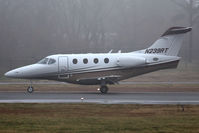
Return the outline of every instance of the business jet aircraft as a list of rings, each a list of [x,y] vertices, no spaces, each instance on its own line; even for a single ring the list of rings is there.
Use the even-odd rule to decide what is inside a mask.
[[[52,55],[45,58],[38,62],[38,63],[18,68],[5,73],[6,77],[14,78],[29,79],[40,79],[55,80],[63,82],[67,82],[76,84],[89,85],[101,85],[100,89],[101,93],[107,93],[108,89],[107,84],[115,84],[119,81],[147,73],[159,70],[161,69],[176,68],[178,64],[180,59],[177,55],[183,42],[183,38],[185,33],[189,32],[193,29],[190,27],[172,27],[165,32],[153,45],[146,49],[141,50],[128,53],[120,53],[122,52],[114,53],[108,53],[90,54],[92,53],[84,54],[64,54]],[[33,93],[34,88],[30,85],[27,90],[29,93]]]

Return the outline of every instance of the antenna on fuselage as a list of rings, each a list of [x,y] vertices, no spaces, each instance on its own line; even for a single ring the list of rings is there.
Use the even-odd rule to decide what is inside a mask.
[[[112,53],[113,49],[112,49],[107,53]]]

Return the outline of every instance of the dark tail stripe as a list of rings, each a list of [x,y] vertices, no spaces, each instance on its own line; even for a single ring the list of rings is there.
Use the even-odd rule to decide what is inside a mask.
[[[162,37],[165,36],[177,34],[184,34],[191,31],[193,29],[190,27],[173,27],[169,29],[162,35]]]

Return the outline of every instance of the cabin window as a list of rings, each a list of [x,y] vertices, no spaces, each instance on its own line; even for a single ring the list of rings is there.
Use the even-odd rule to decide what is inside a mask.
[[[88,63],[88,59],[84,58],[86,59],[83,59],[83,63],[86,64]]]
[[[107,58],[105,58],[104,61],[106,64],[109,63],[109,59]]]
[[[73,64],[77,64],[78,62],[78,60],[77,59],[73,59]]]
[[[49,58],[48,64],[51,65],[49,64],[53,64],[57,61],[56,60],[51,58],[50,60]]]
[[[47,58],[45,58],[41,60],[36,64],[47,64],[47,63],[49,59]]]
[[[93,60],[95,64],[96,64],[100,61],[96,58]]]

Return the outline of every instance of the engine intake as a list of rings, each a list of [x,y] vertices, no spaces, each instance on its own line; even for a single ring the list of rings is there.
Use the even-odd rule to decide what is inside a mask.
[[[123,67],[133,67],[142,65],[146,63],[146,59],[142,57],[138,57],[128,56],[121,56],[123,57],[118,57],[117,61],[117,65]]]

